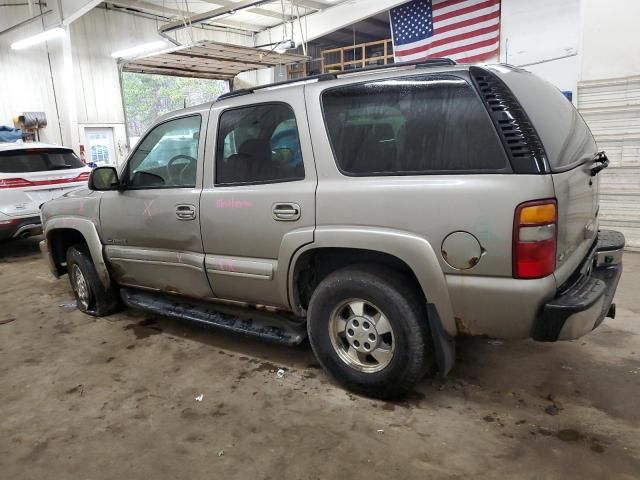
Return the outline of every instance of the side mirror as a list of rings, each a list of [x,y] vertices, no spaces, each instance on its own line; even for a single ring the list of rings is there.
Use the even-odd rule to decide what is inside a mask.
[[[114,167],[110,166],[96,167],[90,174],[88,182],[88,189],[96,191],[105,191],[116,190],[120,187],[117,171]]]

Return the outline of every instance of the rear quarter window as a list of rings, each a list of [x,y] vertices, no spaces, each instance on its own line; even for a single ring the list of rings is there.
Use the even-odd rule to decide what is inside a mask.
[[[85,166],[72,150],[64,149],[26,149],[4,152],[0,152],[0,173],[20,173],[37,172],[80,168]]]
[[[505,153],[486,110],[472,87],[465,79],[451,75],[423,75],[380,80],[330,89],[322,94],[322,104],[327,131],[338,166],[346,175],[396,175],[483,172],[505,172],[509,169]]]
[[[489,69],[499,74],[501,78],[517,98],[531,120],[544,146],[552,173],[568,170],[593,159],[598,150],[597,145],[587,124],[570,101],[552,84],[527,71],[521,70],[505,70],[493,67]]]

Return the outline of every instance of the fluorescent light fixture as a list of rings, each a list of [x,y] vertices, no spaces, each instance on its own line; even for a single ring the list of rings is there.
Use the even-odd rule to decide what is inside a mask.
[[[111,57],[116,58],[121,58],[132,57],[140,54],[145,53],[164,48],[166,45],[165,41],[159,40],[152,42],[143,44],[133,47],[121,50],[115,51],[111,53]]]
[[[51,29],[15,42],[10,45],[11,50],[19,50],[24,49],[29,47],[46,41],[55,38],[61,37],[66,34],[65,29],[58,27]]]

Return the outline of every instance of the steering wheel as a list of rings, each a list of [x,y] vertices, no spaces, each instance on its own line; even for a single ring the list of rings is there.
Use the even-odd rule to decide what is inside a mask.
[[[197,162],[197,160],[189,155],[180,154],[171,158],[167,164],[166,168],[168,180],[171,185],[181,185],[184,183],[182,178],[185,172],[193,163]],[[190,161],[180,168],[179,172],[175,176],[172,172],[173,164],[177,161],[182,159],[186,159]]]

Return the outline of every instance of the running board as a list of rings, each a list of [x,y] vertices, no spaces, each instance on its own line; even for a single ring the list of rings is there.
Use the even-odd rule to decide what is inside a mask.
[[[284,344],[291,346],[301,343],[307,336],[305,324],[293,322],[283,315],[248,309],[242,309],[241,313],[236,309],[207,302],[138,290],[123,288],[121,292],[121,298],[128,307],[143,310],[157,314],[194,322],[263,339],[269,341]],[[234,313],[225,313],[224,310]]]

